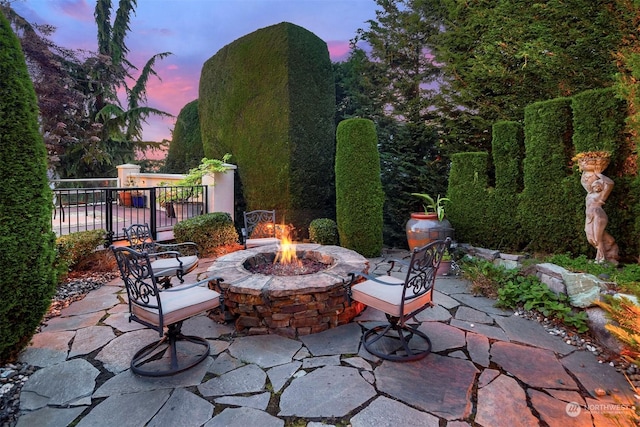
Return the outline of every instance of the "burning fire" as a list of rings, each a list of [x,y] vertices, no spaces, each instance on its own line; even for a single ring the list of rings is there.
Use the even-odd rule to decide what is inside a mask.
[[[285,227],[285,232],[280,240],[279,249],[274,260],[274,264],[277,263],[288,265],[293,265],[302,266],[302,262],[297,258],[296,249],[296,245],[291,241],[288,231]]]

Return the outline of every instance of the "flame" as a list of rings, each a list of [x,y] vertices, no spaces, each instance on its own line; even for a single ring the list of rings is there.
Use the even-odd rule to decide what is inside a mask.
[[[275,259],[273,263],[277,263],[291,265],[302,265],[301,261],[297,258],[296,249],[296,244],[291,241],[288,231],[285,227],[285,230],[280,240],[279,249]]]

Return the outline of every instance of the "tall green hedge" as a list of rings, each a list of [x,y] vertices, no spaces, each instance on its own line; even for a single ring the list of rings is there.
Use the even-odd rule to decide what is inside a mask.
[[[461,153],[453,156],[448,195],[451,199],[448,209],[448,216],[454,226],[459,241],[505,250],[523,250],[594,255],[595,251],[587,242],[584,232],[585,210],[584,201],[586,193],[580,184],[580,173],[576,165],[572,165],[571,158],[578,152],[592,150],[609,150],[612,154],[612,163],[604,173],[615,181],[615,189],[604,207],[610,219],[607,228],[619,244],[621,255],[627,259],[636,256],[640,247],[637,238],[640,191],[640,182],[636,179],[637,166],[629,162],[632,147],[625,133],[625,104],[616,98],[610,88],[583,92],[570,99],[562,98],[532,104],[525,109],[524,148],[523,154],[522,126],[514,122],[499,122],[494,125],[492,143],[495,172],[495,188],[487,187],[486,157],[480,158],[478,153]]]
[[[523,127],[520,123],[511,121],[502,121],[494,124],[492,132],[492,152],[495,171],[495,191],[489,192],[493,226],[494,230],[487,237],[491,243],[490,247],[500,249],[518,247],[522,242],[523,237],[522,228],[518,220],[517,210],[518,202],[518,195],[524,188],[523,177],[524,137]]]
[[[184,106],[177,116],[163,171],[167,173],[176,173],[185,174],[191,169],[197,167],[200,163],[201,159],[205,157],[202,143],[198,110],[198,100],[194,100]]]
[[[377,148],[377,136],[374,123],[367,119],[354,118],[340,122],[337,129],[337,142],[335,168],[336,184],[336,215],[341,246],[354,250],[366,257],[375,257],[381,254],[383,242],[383,212],[384,196],[380,176],[380,160]]]
[[[53,266],[55,237],[51,230],[52,198],[47,179],[46,151],[42,136],[39,132],[37,101],[19,42],[4,15],[0,13],[0,87],[2,91],[0,98],[0,174],[2,181],[0,188],[0,293],[2,300],[0,307],[0,361],[8,360],[27,344],[48,309],[55,289],[56,277]]]
[[[573,150],[571,141],[572,129],[571,98],[558,98],[552,100],[531,104],[525,108],[525,135],[524,186],[519,207],[519,217],[529,249],[545,251],[553,253],[559,248],[558,242],[576,241],[578,231],[575,226],[575,207],[567,203],[565,190],[562,183],[571,172],[569,165]]]
[[[487,152],[467,152],[454,154],[450,157],[452,161],[447,196],[450,200],[446,209],[446,215],[455,230],[455,237],[457,241],[479,245],[492,233],[492,222],[488,217],[490,210],[487,169],[488,156]]]
[[[224,47],[204,64],[200,80],[199,109],[204,150],[207,157],[216,158],[230,152],[237,166],[247,210],[260,209],[276,209],[280,218],[295,226],[299,234],[306,236],[310,220],[320,217],[335,218],[334,205],[335,193],[333,167],[335,152],[335,90],[333,72],[326,43],[307,30],[293,24],[285,22],[252,32]]]

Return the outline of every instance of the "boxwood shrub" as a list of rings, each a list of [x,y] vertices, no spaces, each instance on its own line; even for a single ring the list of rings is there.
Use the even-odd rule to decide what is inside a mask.
[[[327,218],[319,218],[311,221],[309,228],[309,235],[311,242],[326,245],[338,245],[338,230],[336,222],[334,220]]]
[[[198,216],[181,221],[174,226],[174,236],[177,242],[192,242],[197,243],[201,256],[211,255],[217,247],[230,244],[238,243],[238,234],[230,214],[225,212],[215,212]]]

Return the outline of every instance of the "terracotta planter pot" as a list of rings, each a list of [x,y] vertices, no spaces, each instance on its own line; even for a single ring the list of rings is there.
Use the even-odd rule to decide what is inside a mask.
[[[451,268],[451,265],[452,261],[450,260],[442,260],[439,265],[438,269],[436,271],[436,275],[439,276],[448,275],[449,272]]]
[[[442,221],[438,221],[437,214],[412,213],[410,218],[406,225],[407,240],[409,245],[410,250],[423,246],[435,240],[443,240],[450,236],[453,240],[453,229],[450,222],[445,217]]]

